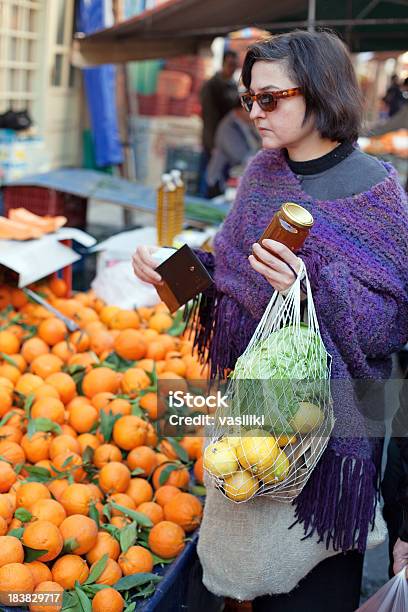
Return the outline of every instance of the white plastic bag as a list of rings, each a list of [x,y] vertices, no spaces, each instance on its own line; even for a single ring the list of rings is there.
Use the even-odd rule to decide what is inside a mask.
[[[310,284],[303,261],[298,276],[285,298],[280,292],[275,292],[246,350],[238,359],[227,388],[228,403],[217,408],[211,446],[207,447],[204,456],[204,467],[216,486],[228,497],[238,503],[259,495],[267,495],[277,500],[290,502],[300,493],[327,445],[334,423],[333,409],[330,391],[330,373],[331,359],[322,342]],[[307,302],[307,325],[301,322],[301,281],[304,277]]]
[[[406,568],[404,568],[388,582],[373,596],[360,607],[356,612],[408,612],[408,583],[406,575]]]

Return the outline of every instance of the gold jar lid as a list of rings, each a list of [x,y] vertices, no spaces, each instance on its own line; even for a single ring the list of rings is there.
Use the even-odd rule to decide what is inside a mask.
[[[303,228],[309,228],[313,226],[314,222],[313,216],[306,209],[299,205],[291,202],[286,202],[288,203],[283,204],[281,208],[282,211],[289,221],[298,227]]]

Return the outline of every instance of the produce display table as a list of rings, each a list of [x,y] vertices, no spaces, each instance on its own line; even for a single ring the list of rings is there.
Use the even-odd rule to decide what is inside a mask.
[[[26,186],[41,187],[74,195],[86,199],[91,199],[107,202],[119,206],[125,210],[145,212],[156,214],[156,193],[155,189],[100,172],[82,169],[62,169],[41,174],[28,176],[6,184],[6,188]],[[185,200],[185,220],[194,222],[218,225],[222,222],[229,210],[230,204],[225,202],[215,203],[202,198],[186,195]]]

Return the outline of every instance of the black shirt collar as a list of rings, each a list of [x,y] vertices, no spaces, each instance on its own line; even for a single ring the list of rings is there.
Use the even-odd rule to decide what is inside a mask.
[[[345,141],[330,152],[319,158],[306,161],[294,161],[289,158],[288,153],[286,149],[283,150],[286,160],[292,172],[298,175],[311,175],[323,172],[333,167],[345,159],[354,151],[354,147],[352,143]]]

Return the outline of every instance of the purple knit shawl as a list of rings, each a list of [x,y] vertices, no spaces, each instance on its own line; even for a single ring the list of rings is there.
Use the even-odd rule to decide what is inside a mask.
[[[312,288],[318,318],[324,343],[332,358],[333,395],[336,424],[328,446],[302,492],[294,502],[296,518],[305,526],[305,538],[317,533],[321,541],[343,552],[353,547],[364,552],[369,528],[374,521],[382,443],[365,435],[365,425],[351,387],[351,379],[385,379],[391,374],[391,354],[408,340],[408,210],[406,196],[391,165],[384,163],[389,176],[365,193],[333,201],[317,201],[303,191],[299,181],[289,168],[281,151],[260,151],[250,165],[242,179],[234,205],[215,240],[215,256],[200,252],[200,258],[214,275],[215,286],[204,295],[198,316],[195,341],[202,355],[206,354],[211,366],[212,376],[223,375],[225,369],[233,368],[237,358],[245,349],[273,293],[273,289],[262,276],[252,269],[247,259],[252,247],[283,202],[292,201],[301,204],[313,214],[315,224],[302,250],[298,253],[305,262]]]

